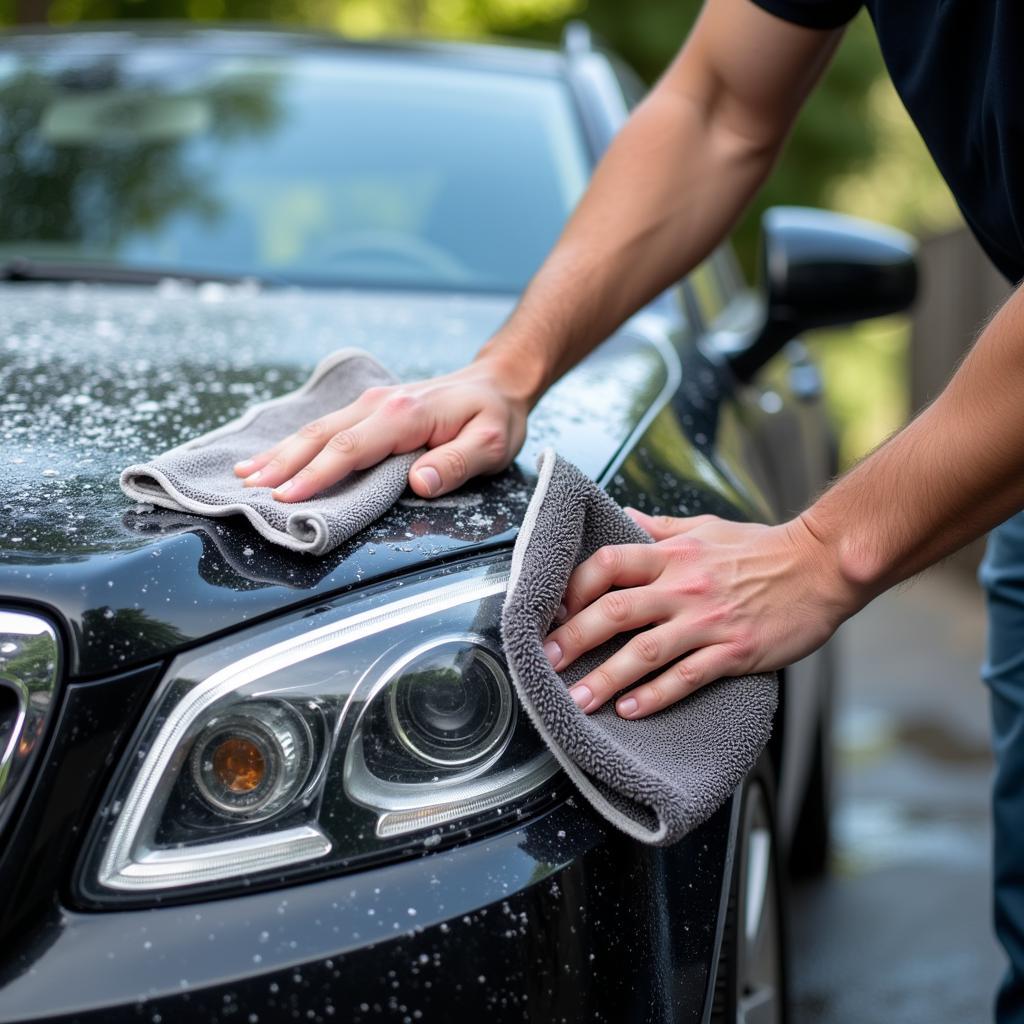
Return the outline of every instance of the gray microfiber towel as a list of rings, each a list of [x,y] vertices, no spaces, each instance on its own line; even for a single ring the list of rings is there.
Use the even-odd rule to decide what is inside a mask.
[[[777,699],[777,680],[773,673],[721,680],[642,720],[620,719],[611,701],[586,716],[570,698],[567,688],[604,661],[630,638],[623,635],[586,654],[560,674],[551,669],[542,649],[572,570],[603,545],[653,541],[613,500],[579,470],[549,449],[540,458],[538,483],[516,542],[502,620],[502,633],[508,664],[522,703],[546,743],[585,798],[611,823],[641,842],[669,846],[708,818],[723,804],[757,760],[770,735]]]
[[[301,389],[249,408],[241,417],[141,464],[124,468],[119,481],[127,496],[144,503],[207,516],[243,515],[268,540],[296,551],[322,555],[376,520],[393,505],[406,487],[408,471],[420,452],[392,456],[370,469],[350,473],[344,480],[306,501],[290,503],[276,502],[269,487],[244,487],[233,471],[234,464],[270,447],[314,419],[337,410],[359,397],[366,388],[396,383],[396,378],[369,354],[357,349],[341,349],[324,359]]]

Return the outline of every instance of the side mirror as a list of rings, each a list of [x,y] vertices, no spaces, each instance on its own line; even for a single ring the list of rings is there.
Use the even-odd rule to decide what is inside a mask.
[[[761,289],[764,312],[763,324],[749,336],[748,344],[734,347],[727,357],[739,379],[748,379],[792,338],[809,329],[841,325],[904,311],[913,304],[917,289],[916,243],[909,235],[879,224],[826,211],[801,207],[772,207],[762,217]]]

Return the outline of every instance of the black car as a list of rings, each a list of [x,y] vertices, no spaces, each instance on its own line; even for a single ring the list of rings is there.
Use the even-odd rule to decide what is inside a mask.
[[[597,158],[643,92],[634,76],[574,25],[561,49],[482,45],[356,45],[306,33],[160,27],[6,34],[0,41],[0,757],[0,1021],[505,1021],[779,1021],[784,1019],[783,863],[820,868],[827,848],[829,652],[786,671],[770,750],[735,797],[704,826],[670,849],[647,848],[611,830],[567,784],[518,705],[503,662],[498,624],[511,546],[531,492],[535,452],[550,443],[624,502],[652,512],[774,519],[801,507],[835,469],[819,379],[798,332],[904,308],[914,292],[913,255],[903,236],[810,210],[776,209],[766,217],[763,283],[748,289],[727,246],[641,312],[555,387],[532,416],[527,446],[509,472],[432,502],[407,497],[376,524],[322,559],[273,548],[241,521],[207,520],[131,505],[118,490],[117,472],[299,384],[326,353],[346,345],[366,347],[405,379],[461,366],[507,314],[577,199]]]

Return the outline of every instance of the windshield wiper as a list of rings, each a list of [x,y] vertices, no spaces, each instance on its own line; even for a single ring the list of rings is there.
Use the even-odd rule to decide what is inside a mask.
[[[69,282],[153,285],[168,279],[192,284],[212,283],[236,284],[250,282],[264,285],[275,283],[252,275],[236,275],[155,268],[132,267],[116,264],[88,262],[37,260],[20,257],[0,263],[0,282]]]

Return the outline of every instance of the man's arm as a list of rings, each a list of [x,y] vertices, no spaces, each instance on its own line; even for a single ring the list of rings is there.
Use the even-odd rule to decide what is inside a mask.
[[[808,529],[833,550],[844,577],[873,596],[947,556],[1024,507],[1024,291],[1019,287],[991,320],[940,396],[907,426],[831,488],[802,518]]]
[[[746,0],[709,0],[677,58],[630,119],[606,154],[558,243],[530,285],[507,325],[482,351],[503,353],[542,372],[540,386],[547,386],[574,365],[630,315],[692,269],[721,242],[767,176],[802,105],[838,44],[842,32],[811,31],[773,17]]]
[[[778,19],[745,0],[708,0],[684,48],[648,97],[640,104],[607,152],[560,239],[528,287],[514,313],[467,368],[441,378],[367,392],[353,404],[304,427],[298,434],[235,468],[247,485],[275,486],[274,496],[288,502],[306,499],[352,471],[370,466],[392,453],[431,448],[411,467],[410,484],[423,497],[444,494],[474,475],[504,468],[523,444],[527,412],[544,391],[640,307],[695,266],[720,242],[767,174],[802,103],[833,52],[841,33],[806,29]]]
[[[632,718],[648,715],[718,678],[785,667],[819,647],[843,621],[883,591],[948,555],[1024,506],[1024,290],[1018,289],[992,320],[941,395],[911,423],[841,479],[804,513],[782,526],[731,523],[711,517],[680,519],[631,513],[658,543],[604,548],[575,570],[565,599],[566,619],[546,641],[548,656],[559,669],[612,636],[635,629],[644,630],[570,691],[584,710],[593,711],[629,685],[675,660],[669,669],[615,702],[619,714]]]

